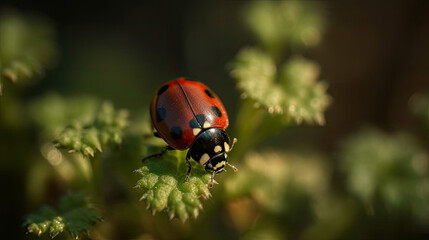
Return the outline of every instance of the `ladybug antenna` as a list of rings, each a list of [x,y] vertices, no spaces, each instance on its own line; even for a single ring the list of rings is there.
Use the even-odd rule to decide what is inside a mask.
[[[238,170],[236,167],[227,162],[226,164],[233,169],[234,172],[237,172]]]
[[[208,188],[212,188],[213,187],[214,177],[216,173],[214,170],[210,179],[210,181],[208,185]]]
[[[230,148],[228,152],[230,152],[233,148],[236,142],[237,142],[237,138],[234,138]]]

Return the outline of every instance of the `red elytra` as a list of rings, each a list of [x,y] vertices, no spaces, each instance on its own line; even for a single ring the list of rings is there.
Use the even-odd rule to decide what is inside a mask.
[[[206,86],[199,82],[187,80],[184,78],[178,78],[164,84],[158,91],[151,103],[150,110],[152,122],[157,132],[167,143],[171,147],[178,150],[184,150],[189,148],[197,136],[203,129],[214,128],[226,129],[230,123],[224,105],[216,94]]]

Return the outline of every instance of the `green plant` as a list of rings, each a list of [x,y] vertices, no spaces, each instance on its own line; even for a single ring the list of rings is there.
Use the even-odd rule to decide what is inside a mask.
[[[7,169],[17,166],[23,172],[25,188],[25,211],[33,212],[25,216],[24,228],[30,238],[99,239],[220,239],[352,239],[369,237],[380,225],[395,233],[396,224],[427,225],[429,210],[427,152],[412,135],[406,133],[388,134],[375,129],[363,131],[346,139],[334,157],[324,153],[316,146],[288,146],[303,129],[314,129],[325,124],[325,113],[332,102],[327,83],[320,79],[322,65],[308,58],[307,51],[320,42],[327,21],[321,3],[286,1],[254,1],[244,4],[240,17],[255,39],[254,44],[237,50],[236,56],[225,64],[238,91],[233,93],[241,97],[236,113],[228,129],[239,140],[229,155],[230,162],[240,168],[238,173],[227,172],[216,176],[217,183],[212,189],[207,188],[211,176],[200,165],[192,161],[192,174],[189,182],[184,182],[187,168],[185,161],[186,151],[170,151],[162,156],[141,162],[142,157],[162,151],[166,144],[163,139],[155,138],[147,107],[150,97],[138,92],[138,110],[117,99],[104,100],[93,95],[77,95],[52,92],[43,95],[35,93],[25,96],[20,89],[37,78],[43,79],[43,72],[55,63],[57,51],[54,26],[46,20],[14,11],[0,16],[0,91],[11,80],[17,84],[7,86],[0,99],[0,143],[10,143],[11,147],[0,144],[0,153],[8,157],[2,168]],[[428,97],[422,93],[410,99],[411,111],[427,125]],[[69,77],[85,76],[84,82],[97,77],[99,71],[87,76],[83,73]],[[95,79],[93,84],[102,88],[105,83]],[[109,70],[121,77],[127,71]],[[107,65],[116,65],[125,53]],[[100,61],[95,61],[99,69],[106,70]],[[103,45],[97,54],[108,49]],[[92,70],[88,60],[85,67]]]

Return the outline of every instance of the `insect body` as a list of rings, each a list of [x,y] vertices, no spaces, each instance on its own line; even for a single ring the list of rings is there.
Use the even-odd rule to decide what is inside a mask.
[[[214,175],[225,170],[225,165],[229,165],[236,171],[238,170],[228,163],[228,157],[227,153],[232,149],[236,139],[231,142],[229,137],[225,130],[229,124],[229,120],[224,106],[216,94],[211,90],[201,83],[187,80],[183,78],[178,78],[164,84],[158,91],[151,102],[150,109],[150,113],[153,125],[156,130],[155,135],[161,137],[168,145],[161,153],[148,156],[142,160],[154,157],[160,156],[168,150],[184,150],[189,149],[186,158],[188,170],[185,181],[188,181],[191,173],[190,157],[205,167],[206,171],[213,173],[208,187],[212,187]]]

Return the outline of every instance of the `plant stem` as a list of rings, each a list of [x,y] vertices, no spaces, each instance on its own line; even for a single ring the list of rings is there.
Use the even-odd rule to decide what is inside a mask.
[[[254,107],[254,101],[250,100],[251,99],[247,99],[243,101],[238,114],[236,122],[235,132],[234,136],[238,138],[238,142],[233,152],[233,156],[236,158],[242,158],[246,151],[248,151],[254,144],[258,142],[254,137],[254,130],[260,125],[264,118],[264,109]]]

